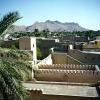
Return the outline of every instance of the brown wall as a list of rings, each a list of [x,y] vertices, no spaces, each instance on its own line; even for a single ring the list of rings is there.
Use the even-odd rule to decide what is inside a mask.
[[[31,90],[31,100],[99,100],[100,98],[98,97],[82,97],[74,96],[70,96],[56,95],[48,95],[37,92],[39,91],[35,92],[37,91],[33,92]]]
[[[53,64],[67,64],[67,54],[65,53],[53,53],[52,56]]]
[[[29,37],[24,38],[26,37],[22,38],[20,38],[19,41],[19,49],[24,50],[31,50],[31,46],[30,39]]]
[[[68,53],[52,53],[52,56],[53,64],[84,64],[80,62],[76,59],[68,55],[66,54]]]
[[[48,64],[44,65],[46,64],[42,65],[39,65],[38,68],[41,69],[57,69],[70,70],[96,70],[95,66],[96,68],[96,65],[82,65],[68,64],[51,64],[53,65]]]
[[[14,49],[12,47],[14,46],[19,49],[19,40],[11,40],[7,41],[0,41],[0,47],[7,48],[11,48]]]
[[[96,64],[100,63],[100,54],[92,53],[85,53],[78,50],[70,50],[68,54],[69,55],[74,58],[78,60],[83,63],[92,64]]]
[[[100,62],[100,54],[92,53],[87,53],[89,52],[85,53],[81,51],[77,50],[73,49],[75,50],[70,50],[67,55],[67,53],[52,53],[53,64],[97,64],[97,66]]]
[[[97,83],[100,79],[100,72],[95,71],[83,70],[66,70],[52,69],[37,69],[39,70],[35,70],[35,75],[33,76],[37,79],[35,80],[42,81],[54,81],[63,82],[67,82],[82,83]]]
[[[83,36],[79,37],[78,37],[74,35],[69,35],[65,36],[62,36],[59,38],[61,42],[66,41],[79,42],[87,42],[88,41],[88,37],[81,37]]]

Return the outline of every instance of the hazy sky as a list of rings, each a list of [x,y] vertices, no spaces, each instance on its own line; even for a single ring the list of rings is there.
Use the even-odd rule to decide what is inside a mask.
[[[63,22],[74,22],[78,23],[83,27],[94,30],[100,30],[100,0],[0,0],[0,17],[10,11],[19,11],[20,14],[23,18],[16,22],[15,24],[20,25],[30,25],[37,21],[41,22],[41,21],[43,22],[47,20],[57,20]]]

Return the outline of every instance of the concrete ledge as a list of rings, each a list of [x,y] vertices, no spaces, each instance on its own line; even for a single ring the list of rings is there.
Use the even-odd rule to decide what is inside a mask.
[[[46,84],[37,83],[39,84],[35,83],[23,83],[24,87],[28,90],[30,90],[34,92],[34,90],[37,91],[35,90],[39,91],[37,90],[41,91],[42,94],[49,95],[57,95],[68,96],[72,96],[87,97],[94,97],[92,98],[97,97],[98,97],[98,93],[95,87],[87,86],[80,86],[70,85],[66,85],[62,84],[64,85],[56,84],[48,84],[44,83]]]

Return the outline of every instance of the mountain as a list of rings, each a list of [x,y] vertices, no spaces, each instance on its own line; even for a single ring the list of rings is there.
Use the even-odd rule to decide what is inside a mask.
[[[64,31],[68,32],[79,31],[86,31],[88,30],[82,27],[77,23],[72,22],[70,23],[66,23],[68,22],[64,23],[57,21],[52,21],[48,20],[44,22],[35,22],[33,25],[29,26],[14,26],[8,30],[11,32],[32,32],[36,29],[38,29],[40,31],[48,29],[49,31],[54,32],[59,32]]]
[[[7,32],[9,33],[16,32],[26,32],[26,28],[28,27],[24,26],[20,26],[12,25],[8,30]]]

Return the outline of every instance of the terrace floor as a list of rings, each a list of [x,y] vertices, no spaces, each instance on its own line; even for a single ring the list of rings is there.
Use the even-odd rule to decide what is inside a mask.
[[[23,83],[23,84],[27,89],[32,90],[42,90],[43,95],[44,94],[51,95],[58,95],[69,96],[73,96],[88,97],[98,97],[98,93],[95,87],[92,87],[88,85],[75,85],[71,84],[71,85],[63,83],[64,84],[60,83],[56,82],[57,83],[50,82],[52,83],[48,82],[37,82],[35,83]]]

